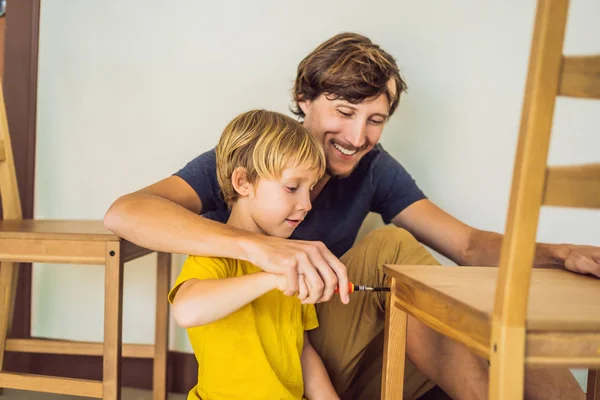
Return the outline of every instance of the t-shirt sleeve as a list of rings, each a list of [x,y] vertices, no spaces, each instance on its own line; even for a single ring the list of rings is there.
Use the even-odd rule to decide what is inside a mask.
[[[385,224],[387,224],[403,210],[415,202],[427,198],[417,185],[415,181],[402,165],[395,160],[389,153],[382,149],[374,164],[371,173],[371,178],[375,190],[371,207],[371,211],[375,212],[380,214]]]
[[[196,256],[189,256],[184,263],[180,273],[168,295],[168,301],[172,304],[178,290],[183,283],[190,279],[197,279],[201,280],[214,279],[221,279],[234,276],[233,271],[230,264],[225,259]]]
[[[313,304],[303,304],[302,307],[303,325],[305,331],[311,330],[317,328],[319,325],[317,317],[315,308]]]
[[[202,203],[202,209],[201,213],[204,214],[209,212],[222,211],[227,209],[218,183],[216,169],[216,157],[215,148],[198,156],[189,162],[182,168],[174,174],[182,179],[192,187],[199,197]]]

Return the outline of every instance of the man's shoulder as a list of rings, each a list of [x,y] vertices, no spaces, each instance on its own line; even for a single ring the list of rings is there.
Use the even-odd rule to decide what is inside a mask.
[[[376,146],[363,157],[359,163],[355,172],[362,175],[375,172],[380,173],[381,171],[385,172],[388,167],[394,164],[399,165],[398,161],[391,155],[387,152],[381,144],[377,144]]]
[[[209,181],[216,181],[216,153],[215,148],[213,148],[200,154],[185,164],[182,168],[177,171],[174,175],[179,176],[191,185],[198,193],[198,183],[201,182],[201,177],[208,178]]]
[[[224,202],[217,178],[216,155],[216,150],[213,148],[197,156],[176,172],[172,174],[179,177],[189,184],[199,197],[202,203],[202,213],[215,212],[220,212],[227,209],[226,203]],[[217,219],[220,215],[210,219]]]
[[[216,167],[216,152],[215,147],[211,149],[206,151],[200,154],[193,159],[187,164],[185,168],[197,168]]]

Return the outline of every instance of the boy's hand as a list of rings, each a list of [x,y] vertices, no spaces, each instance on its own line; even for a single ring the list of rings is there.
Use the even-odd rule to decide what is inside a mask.
[[[308,296],[308,287],[304,275],[298,275],[298,282],[299,290],[297,296],[302,302],[306,304],[305,301]],[[287,278],[283,275],[271,274],[275,281],[275,288],[280,291],[285,293],[287,285]]]
[[[287,280],[285,276],[281,275],[273,274],[269,274],[273,277],[274,281],[275,289],[276,289],[284,293],[287,285]]]

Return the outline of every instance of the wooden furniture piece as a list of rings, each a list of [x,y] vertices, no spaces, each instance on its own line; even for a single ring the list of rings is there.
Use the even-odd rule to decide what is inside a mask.
[[[157,294],[155,343],[151,345],[122,344],[123,264],[152,252],[126,241],[104,228],[101,221],[23,220],[2,90],[0,84],[0,188],[3,216],[0,227],[0,387],[92,397],[115,400],[120,398],[121,357],[154,358],[153,379],[154,400],[166,400],[168,336],[168,307],[167,296],[169,288],[171,255],[166,253],[157,253]],[[8,338],[13,312],[19,262],[94,264],[105,266],[104,343],[97,343],[50,340],[38,338]],[[6,351],[35,353],[85,355],[103,356],[103,381],[74,379],[6,372],[1,370]]]
[[[392,277],[392,288],[386,322],[382,399],[402,399],[407,312],[436,330],[467,346],[471,351],[490,360],[490,400],[523,398],[525,365],[552,367],[589,367],[588,399],[600,399],[599,369],[600,365],[600,279],[576,274],[563,269],[532,269],[540,207],[544,205],[568,207],[600,208],[600,164],[559,167],[548,167],[547,158],[556,95],[600,99],[600,56],[564,57],[562,52],[569,0],[539,0],[538,4],[508,216],[499,269],[486,267],[385,266],[384,271]]]

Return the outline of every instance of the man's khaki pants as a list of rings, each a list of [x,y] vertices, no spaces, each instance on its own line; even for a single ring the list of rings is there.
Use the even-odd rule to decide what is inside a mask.
[[[346,305],[342,304],[337,295],[329,302],[317,304],[316,308],[320,327],[308,333],[311,343],[320,355],[338,394],[345,400],[375,400],[380,398],[381,389],[385,311],[387,292],[356,292],[350,295],[350,303]],[[382,286],[389,285],[389,281],[383,273],[381,268],[385,264],[428,265],[439,265],[433,256],[405,230],[392,226],[387,226],[373,231],[346,253],[340,260],[346,265],[350,281],[358,285]],[[416,399],[435,385],[415,368],[407,358],[405,368],[404,399]]]

